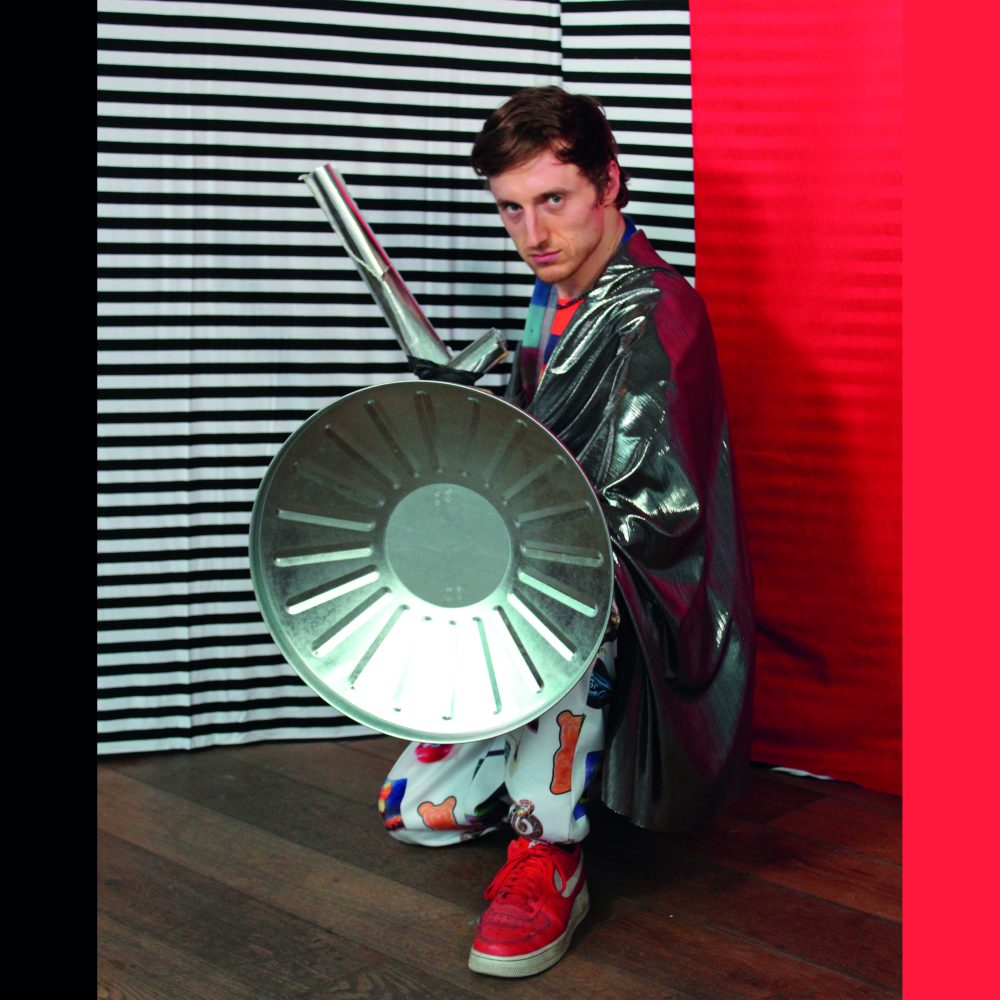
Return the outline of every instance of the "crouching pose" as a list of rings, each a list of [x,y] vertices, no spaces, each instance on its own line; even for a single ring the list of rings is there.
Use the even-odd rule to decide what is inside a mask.
[[[453,745],[411,744],[394,765],[380,793],[379,808],[388,831],[400,841],[427,846],[451,845],[510,825],[514,832],[505,863],[486,890],[487,907],[480,920],[468,963],[476,972],[503,977],[527,976],[547,969],[563,956],[589,905],[581,843],[588,833],[587,794],[646,829],[679,830],[701,823],[740,792],[749,760],[753,649],[753,595],[714,339],[702,300],[681,275],[661,259],[622,209],[628,201],[627,180],[609,124],[596,100],[546,86],[522,90],[489,116],[473,147],[472,166],[487,182],[504,225],[536,281],[506,397],[546,426],[575,455],[601,501],[614,552],[615,606],[604,645],[583,678],[559,703],[528,725],[491,739]]]

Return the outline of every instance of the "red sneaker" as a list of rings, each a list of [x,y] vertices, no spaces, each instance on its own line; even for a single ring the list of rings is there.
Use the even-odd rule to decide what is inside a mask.
[[[558,962],[568,949],[573,932],[589,910],[589,896],[585,880],[582,850],[579,844],[566,848],[520,837],[508,846],[508,859],[486,890],[485,897],[491,903],[481,916],[469,959],[469,968],[476,972],[501,977],[523,977],[541,972]]]

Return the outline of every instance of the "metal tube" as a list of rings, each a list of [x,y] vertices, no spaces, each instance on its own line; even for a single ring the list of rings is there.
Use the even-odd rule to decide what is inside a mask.
[[[492,328],[453,357],[448,363],[448,367],[460,371],[485,372],[507,356],[506,344],[498,330]]]
[[[445,365],[451,360],[451,354],[425,316],[351,198],[343,182],[331,165],[327,164],[299,177],[310,189],[334,230],[339,235],[348,254],[352,259],[403,350],[407,356]]]

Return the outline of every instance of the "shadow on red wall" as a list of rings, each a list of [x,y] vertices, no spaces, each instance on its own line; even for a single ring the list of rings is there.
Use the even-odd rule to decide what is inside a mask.
[[[899,793],[901,784],[901,396],[900,392],[901,300],[901,116],[898,91],[901,65],[898,5],[786,5],[775,0],[750,4],[691,1],[697,280],[713,321],[726,388],[756,584],[759,633],[754,758]]]

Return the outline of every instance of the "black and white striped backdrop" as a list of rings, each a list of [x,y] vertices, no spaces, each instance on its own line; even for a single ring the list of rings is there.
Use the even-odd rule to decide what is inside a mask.
[[[396,342],[299,174],[332,161],[438,333],[456,350],[493,325],[516,343],[532,282],[506,240],[491,201],[467,164],[471,142],[487,114],[521,86],[556,83],[603,100],[633,179],[630,211],[664,256],[693,280],[694,256],[688,3],[615,0],[443,0],[243,3],[99,0],[98,190],[99,311],[98,751],[103,754],[202,747],[271,739],[326,738],[367,732],[318,699],[285,662],[266,631],[251,590],[247,551],[250,510],[266,466],[289,434],[314,412],[357,387],[410,377]],[[503,385],[505,368],[482,384]]]

